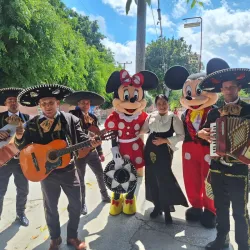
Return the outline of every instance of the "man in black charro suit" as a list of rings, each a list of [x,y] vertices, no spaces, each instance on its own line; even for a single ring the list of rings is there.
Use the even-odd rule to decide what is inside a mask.
[[[28,181],[24,176],[20,167],[18,157],[14,157],[6,164],[0,168],[0,219],[2,214],[3,206],[3,202],[7,189],[10,177],[13,173],[14,178],[14,182],[16,186],[17,191],[16,200],[16,212],[17,214],[16,219],[21,225],[25,226],[29,226],[29,221],[25,214],[25,208],[27,201],[27,197],[29,192],[29,188]],[[29,120],[29,115],[21,113],[19,110],[19,106],[17,102],[17,95],[24,89],[18,88],[5,88],[0,90],[0,106],[7,106],[7,111],[0,113],[0,129],[8,124],[17,125],[21,122],[24,123]],[[5,131],[0,131],[0,140],[3,140],[9,138],[9,133]]]
[[[64,140],[69,145],[73,145],[90,139],[82,130],[79,119],[71,114],[58,111],[60,101],[74,91],[71,89],[62,85],[52,84],[50,85],[42,85],[36,86],[26,89],[18,95],[18,100],[22,105],[29,106],[41,106],[42,114],[34,117],[26,124],[25,129],[19,125],[16,132],[15,143],[20,150],[31,143],[43,144],[47,144],[57,139]],[[78,175],[74,165],[74,154],[71,154],[71,162],[64,168],[60,169],[56,169],[49,174],[45,179],[41,181],[41,187],[43,196],[45,216],[51,239],[49,250],[59,250],[60,246],[62,242],[60,224],[58,209],[58,203],[61,191],[63,190],[67,197],[69,202],[68,209],[69,215],[69,219],[67,227],[67,244],[72,246],[78,250],[86,249],[86,244],[78,239],[78,228],[81,210],[81,204],[80,185]],[[90,138],[92,147],[95,147],[101,144]]]
[[[103,202],[110,202],[110,198],[107,192],[107,190],[104,182],[103,171],[101,162],[105,162],[105,158],[103,154],[102,146],[101,145],[96,148],[97,149],[93,148],[90,153],[83,158],[79,159],[76,159],[76,164],[78,172],[80,179],[82,199],[82,208],[81,213],[86,216],[87,212],[87,207],[85,201],[86,194],[85,181],[86,165],[88,165],[96,176],[97,181],[101,194],[101,198]],[[80,119],[81,126],[87,135],[91,132],[89,127],[94,127],[98,129],[98,121],[97,117],[89,112],[90,106],[97,106],[101,105],[104,101],[103,97],[93,92],[87,91],[78,91],[73,93],[66,97],[64,101],[68,104],[79,107],[76,109],[69,112],[74,115]]]
[[[214,196],[215,205],[217,214],[217,236],[215,241],[211,242],[206,246],[206,250],[221,250],[229,247],[230,216],[229,211],[230,207],[230,203],[232,203],[233,215],[235,222],[235,237],[239,250],[250,250],[250,227],[249,216],[247,208],[248,198],[248,166],[231,158],[225,157],[218,157],[211,160],[211,184]],[[246,69],[231,69],[226,62],[220,59],[214,58],[208,63],[208,67],[214,68],[214,72],[206,77],[200,84],[202,89],[209,89],[215,92],[221,92],[224,97],[224,104],[222,107],[211,110],[204,125],[202,130],[197,133],[197,136],[210,142],[211,143],[210,124],[215,122],[217,118],[222,116],[239,117],[250,119],[250,105],[240,100],[239,95],[239,91],[243,88],[249,87],[250,77],[250,70]],[[219,66],[225,70],[216,71]]]

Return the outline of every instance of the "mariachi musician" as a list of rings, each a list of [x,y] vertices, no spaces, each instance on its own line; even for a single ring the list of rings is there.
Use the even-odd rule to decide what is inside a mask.
[[[24,176],[20,167],[18,158],[14,156],[7,164],[0,168],[0,219],[3,207],[3,200],[6,193],[10,177],[13,173],[15,185],[17,189],[16,208],[17,217],[16,218],[22,226],[29,226],[29,221],[25,214],[25,208],[27,201],[27,197],[29,192],[29,188],[28,181]],[[0,106],[6,106],[7,111],[0,113],[0,129],[4,127],[8,124],[13,125],[17,125],[21,122],[23,123],[29,120],[29,115],[21,113],[19,110],[19,106],[17,102],[17,95],[24,89],[18,88],[5,88],[0,90]],[[4,131],[0,131],[0,140],[6,140],[9,136],[9,132],[2,130]]]
[[[249,237],[249,217],[247,208],[248,198],[248,166],[232,158],[226,157],[217,157],[211,160],[211,183],[217,215],[217,236],[215,241],[209,243],[206,247],[207,250],[220,250],[229,247],[230,215],[229,211],[230,207],[230,202],[232,203],[233,215],[235,222],[235,237],[239,250],[250,250]],[[228,64],[221,59],[215,58],[209,61],[207,67],[210,67],[212,73],[205,78],[200,84],[201,89],[214,92],[221,92],[224,98],[224,104],[222,107],[211,110],[208,114],[207,120],[204,125],[203,129],[198,132],[197,136],[210,142],[214,139],[211,133],[210,124],[215,122],[217,118],[224,116],[235,117],[240,117],[250,119],[250,105],[240,100],[239,95],[239,90],[249,87],[250,77],[250,69],[235,68],[230,68]]]
[[[55,84],[50,85],[41,85],[28,88],[21,92],[18,97],[18,100],[22,105],[31,107],[39,105],[42,111],[41,116],[36,116],[27,123],[25,129],[20,126],[17,128],[15,142],[19,150],[32,143],[43,144],[47,144],[54,140],[59,139],[66,141],[68,145],[72,145],[84,141],[88,140],[88,136],[82,131],[79,119],[71,114],[58,111],[60,102],[63,99],[74,90],[67,87]],[[50,232],[51,242],[49,250],[58,250],[62,241],[61,237],[60,224],[58,210],[58,203],[60,195],[62,189],[66,195],[69,201],[68,209],[69,215],[69,220],[67,230],[67,244],[73,246],[76,250],[86,249],[86,245],[77,238],[77,233],[80,216],[81,208],[80,185],[78,175],[72,160],[67,167],[62,169],[57,169],[50,173],[47,178],[41,181],[41,185],[44,202],[45,217]],[[91,144],[94,148],[99,145],[95,140],[91,140]]]
[[[103,104],[104,98],[96,93],[88,91],[78,91],[73,93],[66,97],[64,101],[69,104],[78,107],[74,110],[71,110],[70,113],[76,116],[80,119],[82,129],[84,130],[86,134],[92,133],[97,134],[101,134],[98,125],[98,121],[97,117],[89,112],[91,106],[97,106]],[[84,157],[76,159],[76,164],[78,172],[80,178],[82,198],[82,208],[81,212],[83,215],[87,214],[87,209],[85,201],[86,192],[85,189],[85,179],[84,181],[87,163],[95,175],[100,189],[101,197],[103,202],[110,202],[110,198],[107,192],[107,190],[104,182],[103,171],[101,162],[105,162],[105,158],[103,154],[102,146],[100,145],[96,149],[88,149],[88,154]]]

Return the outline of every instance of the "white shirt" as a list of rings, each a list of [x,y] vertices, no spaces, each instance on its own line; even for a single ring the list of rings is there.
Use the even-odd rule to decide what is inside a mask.
[[[8,112],[8,116],[16,115],[19,116],[20,112],[18,111],[17,113],[13,113],[9,111]]]
[[[240,98],[239,96],[235,101],[227,103],[228,102],[225,102],[226,106],[228,104],[234,104],[239,103],[237,102],[241,99]]]
[[[171,112],[162,116],[156,111],[149,115],[146,120],[141,130],[141,132],[145,133],[149,131],[151,132],[149,133],[155,132],[157,133],[166,132],[170,130],[172,122],[172,117],[173,119],[173,126],[175,133],[176,134],[171,137],[166,138],[168,139],[170,143],[170,147],[174,152],[178,149],[176,146],[177,143],[184,140],[185,134],[183,124],[181,120],[175,115]]]
[[[44,118],[49,119],[51,119],[47,117],[42,113],[39,118],[40,119]],[[54,120],[59,114],[60,116],[60,112],[58,110],[54,117]]]

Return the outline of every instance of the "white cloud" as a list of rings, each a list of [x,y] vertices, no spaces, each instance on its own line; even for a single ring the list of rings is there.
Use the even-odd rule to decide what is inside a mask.
[[[215,9],[202,10],[203,26],[203,49],[202,56],[204,63],[211,59],[213,55],[228,60],[230,67],[249,67],[249,60],[245,55],[249,55],[250,47],[250,10],[231,10],[225,0],[221,2],[222,6]],[[178,32],[178,37],[184,37],[187,43],[192,45],[194,52],[195,50],[198,54],[200,50],[200,28],[192,28],[184,29],[183,23],[179,25]],[[234,58],[236,54],[238,59]]]
[[[136,47],[136,41],[129,41],[125,43],[127,44],[123,44],[112,41],[109,39],[107,38],[102,41],[102,42],[106,47],[111,49],[111,50],[114,54],[115,61],[120,63],[131,62],[132,60],[132,64],[128,64],[126,65],[126,69],[130,74],[134,74],[135,72],[135,67]]]
[[[250,63],[250,57],[245,56],[241,56],[239,59],[239,62],[244,64],[248,64],[249,65]],[[249,66],[248,66],[248,67],[249,67]]]
[[[173,17],[175,18],[179,18],[186,14],[188,10],[188,7],[186,3],[187,3],[186,0],[178,0],[174,7],[172,14]]]
[[[86,15],[84,11],[81,11],[79,10],[75,7],[73,7],[72,10],[84,16]]]
[[[147,4],[147,11],[146,22],[147,28],[152,27],[150,28],[154,28],[155,24],[157,26],[158,19],[157,6],[157,0],[152,0],[151,5],[152,3],[153,11],[153,15],[152,13],[151,6],[150,8]],[[125,7],[126,5],[126,1],[128,0],[102,0],[103,3],[108,5],[115,10],[118,14],[122,15],[126,15]],[[174,24],[171,20],[170,22],[169,16],[163,13],[161,13],[162,25],[163,28],[171,28],[175,25]],[[137,15],[137,5],[136,5],[133,0],[131,6],[128,16],[132,17],[136,17]],[[154,29],[147,29],[151,34],[153,30]]]
[[[174,7],[172,11],[172,16],[175,18],[180,18],[186,14],[190,8],[190,4],[189,3],[188,5],[186,0],[176,0],[175,3]],[[202,1],[204,4],[205,5],[211,5],[211,0],[202,0]],[[197,4],[196,7],[196,8],[201,9],[202,7]]]
[[[152,10],[149,8],[148,7],[146,20],[147,22],[147,26],[154,26],[154,20],[155,18],[155,22],[157,25],[158,17],[157,9],[154,8],[153,10],[153,14],[152,15]],[[161,13],[162,27],[170,28],[175,25],[174,24],[171,20],[170,20],[168,15],[162,14]],[[154,15],[154,19],[153,17]]]
[[[102,0],[103,3],[111,6],[115,11],[121,15],[126,15],[126,8],[125,10],[127,0]],[[134,0],[131,5],[130,10],[128,14],[130,16],[135,16],[137,12],[137,8],[135,2],[134,4]]]

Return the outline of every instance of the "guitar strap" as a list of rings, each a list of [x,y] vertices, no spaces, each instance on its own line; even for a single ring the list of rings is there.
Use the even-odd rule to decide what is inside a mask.
[[[63,132],[65,133],[66,143],[67,141],[68,146],[71,146],[77,143],[76,131],[75,131],[74,127],[74,123],[72,117],[70,120],[70,126],[65,118],[62,113],[61,116],[60,114],[62,120],[61,121],[62,127],[61,127]],[[72,152],[75,157],[78,157],[78,155],[76,151],[74,151]]]

